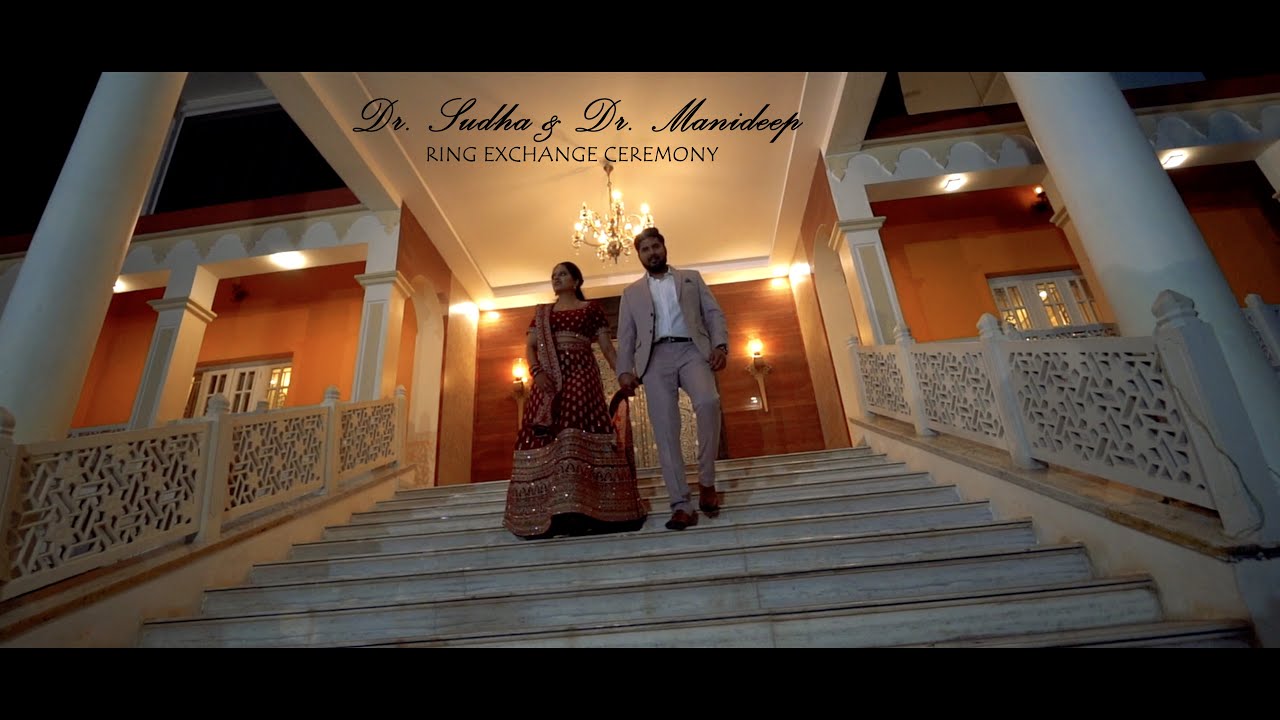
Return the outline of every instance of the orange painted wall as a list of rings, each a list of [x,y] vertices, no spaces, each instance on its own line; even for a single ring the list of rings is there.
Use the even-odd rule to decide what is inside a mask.
[[[1033,211],[1034,189],[1028,186],[872,203],[872,212],[887,219],[880,232],[904,317],[915,338],[922,342],[977,336],[976,322],[984,312],[997,313],[988,285],[988,276],[1031,273],[1073,268],[1078,266],[1064,233],[1050,222],[1051,213]]]
[[[905,319],[919,342],[977,336],[976,322],[983,312],[996,312],[987,284],[988,277],[1075,268],[1079,265],[1063,233],[1049,221],[1050,213],[1033,211],[1033,186],[1019,187],[872,203],[873,213],[887,218],[880,232]],[[1274,191],[1256,163],[1245,162],[1171,170],[1170,177],[1242,306],[1247,293],[1258,293],[1266,303],[1280,303],[1280,205],[1271,197]]]
[[[343,399],[350,399],[364,291],[354,277],[364,272],[364,262],[339,265],[252,276],[239,279],[241,286],[249,294],[240,302],[232,299],[233,281],[221,280],[215,295],[213,310],[217,317],[207,328],[198,361],[200,365],[218,364],[240,360],[293,355],[292,383],[287,407],[322,403],[326,386],[337,385]]]
[[[151,341],[157,314],[146,302],[163,297],[163,287],[113,295],[84,383],[71,426],[75,428],[124,423],[129,419]]]
[[[1280,303],[1280,204],[1271,197],[1275,190],[1254,161],[1210,166],[1176,169],[1170,172],[1170,177],[1195,221],[1240,304],[1248,293],[1258,293],[1266,303]]]
[[[207,326],[198,361],[199,366],[263,358],[293,356],[292,387],[286,405],[295,406],[321,403],[326,386],[336,384],[345,399],[350,396],[364,290],[353,277],[364,269],[363,262],[239,278],[248,295],[238,303],[232,298],[233,280],[220,280],[211,309],[218,317]],[[163,288],[114,295],[83,388],[72,427],[83,427],[128,421],[153,333],[156,313],[145,301],[163,296]]]

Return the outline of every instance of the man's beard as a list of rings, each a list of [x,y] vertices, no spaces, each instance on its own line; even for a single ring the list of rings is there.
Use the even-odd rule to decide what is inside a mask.
[[[648,271],[660,274],[666,272],[668,268],[666,259],[659,260],[655,259],[651,259],[645,266]]]

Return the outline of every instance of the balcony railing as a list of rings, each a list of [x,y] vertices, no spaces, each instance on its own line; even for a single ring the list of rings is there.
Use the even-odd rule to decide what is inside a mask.
[[[1152,337],[1111,337],[1105,335],[1029,341],[1021,334],[1006,334],[994,316],[982,315],[979,340],[918,344],[901,328],[895,345],[861,346],[851,338],[850,347],[863,416],[880,415],[912,423],[918,435],[950,434],[1009,451],[1015,465],[1032,470],[1051,463],[1218,511],[1225,533],[1271,543],[1280,540],[1280,495],[1211,327],[1198,318],[1191,300],[1166,290],[1155,302],[1156,329]]]
[[[330,387],[321,405],[231,415],[225,396],[211,398],[206,416],[135,431],[108,432],[19,446],[12,441],[16,418],[0,407],[0,594],[0,599],[11,598],[90,570],[166,546],[184,543],[206,544],[217,539],[225,528],[248,515],[267,515],[306,495],[329,494],[368,472],[403,462],[406,408],[403,387],[390,399],[351,403],[339,402],[337,387]]]

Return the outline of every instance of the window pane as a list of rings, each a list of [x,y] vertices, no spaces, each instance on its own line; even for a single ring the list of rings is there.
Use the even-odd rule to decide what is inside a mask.
[[[1071,318],[1061,297],[1056,283],[1052,281],[1035,283],[1036,292],[1043,304],[1050,324],[1054,327],[1061,327],[1071,325]]]
[[[1096,306],[1086,281],[1083,277],[1077,277],[1069,281],[1073,297],[1082,316],[1087,324],[1094,324],[1099,322]]]
[[[1016,286],[992,287],[992,292],[1002,323],[1011,324],[1019,330],[1027,330],[1031,328],[1030,319],[1020,292]]]

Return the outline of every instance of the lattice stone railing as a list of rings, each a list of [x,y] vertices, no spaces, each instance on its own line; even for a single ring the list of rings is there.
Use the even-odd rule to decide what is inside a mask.
[[[1066,326],[1054,328],[1019,331],[1006,324],[1004,333],[1011,339],[1034,340],[1098,337],[1115,337],[1120,335],[1115,324],[1105,323],[1076,326]]]
[[[1012,372],[1009,378],[1035,458],[1121,482],[1208,508],[1215,507],[1197,451],[1190,440],[1188,415],[1178,404],[1152,338],[1118,338],[1105,340],[1050,340],[1014,350],[1005,348]]]
[[[914,345],[910,353],[915,375],[920,387],[925,415],[930,429],[1003,448],[1004,430],[996,404],[990,376],[980,342],[968,343],[927,343]]]
[[[196,531],[200,520],[209,432],[208,424],[158,428],[21,446],[11,462],[4,505],[3,536],[2,598],[13,596],[100,566],[174,542]]]
[[[906,396],[906,389],[899,354],[891,345],[879,348],[866,348],[857,350],[858,365],[861,369],[862,390],[868,407],[878,413],[910,422],[910,408]]]
[[[336,388],[330,388],[322,405],[230,415],[225,396],[211,398],[208,415],[143,430],[102,433],[64,440],[18,445],[13,442],[14,417],[0,407],[0,595],[3,600],[157,548],[190,541],[198,545],[214,541],[229,524],[248,515],[281,512],[288,501],[310,494],[335,492],[342,482],[400,461],[404,454],[405,394],[401,387],[394,398],[356,403],[339,403]]]
[[[226,496],[223,505],[226,519],[231,520],[323,487],[326,456],[325,450],[330,409],[322,406],[242,415],[231,415],[229,421],[231,438],[229,457],[220,457],[218,462],[227,464]],[[394,409],[394,404],[382,403]]]
[[[114,424],[88,427],[76,428],[69,430],[67,436],[69,438],[76,438],[118,432],[126,430],[128,426],[127,423]]]
[[[340,441],[339,445],[338,480],[342,481],[398,459],[400,431],[396,404],[383,401],[369,401],[344,405],[339,412]]]
[[[1052,463],[1218,511],[1224,530],[1233,537],[1248,537],[1260,542],[1280,542],[1280,495],[1212,329],[1197,317],[1192,300],[1165,290],[1153,306],[1157,326],[1153,337],[1114,337],[1108,327],[1091,336],[1026,341],[1025,336],[1006,334],[992,315],[983,315],[978,341],[915,344],[906,328],[897,329],[897,345],[865,347],[850,339],[851,360],[859,382],[859,414],[887,416],[913,423],[920,436],[942,432],[1008,450],[1016,466],[1032,469]]]

